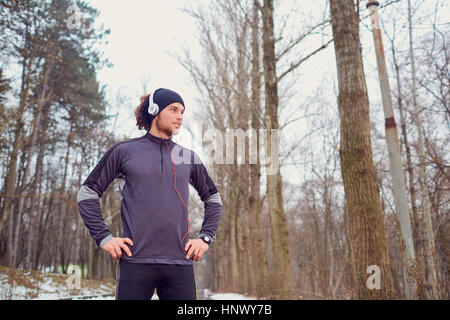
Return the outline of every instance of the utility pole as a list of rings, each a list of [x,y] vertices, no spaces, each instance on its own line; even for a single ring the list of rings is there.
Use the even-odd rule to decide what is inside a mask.
[[[378,71],[385,119],[385,129],[390,165],[390,169],[392,180],[395,209],[400,225],[401,237],[401,247],[403,263],[403,277],[407,299],[416,299],[416,282],[415,278],[416,268],[416,262],[415,253],[411,229],[411,224],[404,177],[398,133],[393,111],[391,95],[382,39],[378,10],[379,5],[378,1],[368,1],[367,6],[370,11],[372,29],[377,62]]]

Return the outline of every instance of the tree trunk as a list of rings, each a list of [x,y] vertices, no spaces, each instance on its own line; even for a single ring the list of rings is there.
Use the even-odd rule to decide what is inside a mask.
[[[65,157],[64,168],[64,172],[62,180],[61,187],[58,189],[59,193],[58,205],[57,207],[58,221],[57,238],[59,242],[58,248],[60,264],[64,274],[66,273],[66,269],[68,265],[68,261],[69,257],[66,255],[71,251],[67,246],[68,242],[66,230],[67,222],[67,213],[68,207],[67,202],[62,200],[61,195],[66,195],[66,186],[67,176],[69,164],[69,156],[70,154],[73,125],[71,124],[68,134],[67,139],[67,148]],[[69,248],[71,245],[69,242]]]
[[[248,154],[249,146],[248,140],[244,135],[243,144],[243,149],[239,149],[236,143],[236,169],[238,173],[238,184],[237,182],[239,204],[238,208],[237,223],[238,246],[240,254],[239,263],[239,288],[242,293],[247,294],[251,292],[252,283],[254,282],[254,275],[250,268],[251,264],[251,260],[249,228],[250,224],[249,219],[249,204],[247,200],[249,192],[249,175],[250,171]],[[241,129],[244,134],[248,133],[249,123],[249,100],[247,95],[249,79],[246,67],[246,58],[244,49],[247,45],[247,34],[246,30],[247,20],[244,20],[243,25],[236,26],[241,29],[235,35],[236,51],[237,61],[236,59],[237,68],[236,83],[237,87],[236,104],[239,116],[237,120],[237,134]],[[239,159],[243,162],[238,163]]]
[[[10,160],[8,165],[4,188],[4,193],[5,195],[2,206],[0,209],[0,234],[4,227],[6,220],[10,217],[10,222],[13,221],[12,205],[15,200],[14,195],[15,195],[17,175],[17,161],[18,155],[23,143],[23,130],[24,126],[23,119],[29,93],[30,77],[30,68],[32,57],[25,57],[23,58],[22,69],[22,78],[19,105],[14,122],[16,125],[14,132],[14,140],[12,150],[9,158]],[[12,242],[9,242],[7,250],[8,261],[8,265],[12,267],[12,253],[11,251],[13,246]],[[28,41],[26,41],[25,48],[27,48]],[[28,39],[27,33],[26,31],[26,39]],[[7,233],[11,233],[9,229]]]
[[[251,164],[250,179],[250,186],[249,209],[251,223],[250,224],[250,232],[252,253],[252,269],[255,273],[255,282],[256,288],[255,293],[257,297],[262,297],[268,294],[267,285],[269,280],[268,276],[267,261],[264,246],[260,221],[260,216],[262,215],[260,193],[261,174],[260,169],[259,155],[256,164]],[[259,52],[260,48],[259,39],[260,35],[259,26],[259,0],[254,0],[253,7],[252,36],[252,59],[251,88],[252,92],[251,97],[251,126],[256,135],[256,141],[251,142],[256,144],[256,154],[260,155],[259,134],[259,130],[261,126],[259,118],[261,111],[261,102],[260,97],[261,87],[260,64],[260,56]]]
[[[419,158],[419,161],[422,192],[423,212],[425,223],[425,232],[427,239],[426,254],[428,267],[430,274],[430,282],[434,299],[439,299],[439,295],[437,275],[435,262],[436,256],[435,242],[431,214],[431,204],[429,196],[428,184],[426,178],[426,168],[425,164],[426,158],[424,148],[423,136],[417,100],[416,85],[416,77],[415,62],[413,48],[412,21],[411,12],[411,5],[410,0],[408,0],[408,13],[409,35],[409,45],[412,73],[412,92],[414,111],[413,119],[418,131],[418,146],[417,150]]]
[[[321,242],[321,233],[319,225],[318,217],[319,213],[317,209],[315,196],[313,190],[312,194],[312,198],[313,204],[312,213],[314,236],[312,240],[314,244],[313,249],[314,247],[312,263],[313,269],[313,284],[314,282],[313,291],[315,297],[323,297],[325,290],[322,286],[323,284],[322,280],[323,266],[324,268],[323,262],[321,258],[322,251],[320,246]]]
[[[370,132],[369,106],[359,36],[359,18],[355,10],[353,0],[330,0],[331,21],[333,31],[339,88],[338,105],[340,121],[340,133],[341,143],[339,152],[340,156],[341,170],[345,193],[349,239],[349,248],[352,252],[355,269],[357,297],[361,299],[389,299],[394,297],[394,290],[384,225],[375,168],[373,163]],[[381,275],[381,289],[370,289],[366,286],[367,270],[370,265],[379,266]]]
[[[237,220],[237,212],[238,208],[237,199],[237,191],[234,187],[230,192],[230,213],[229,226],[230,230],[229,237],[229,246],[228,248],[229,252],[228,254],[230,266],[230,284],[233,290],[237,290],[236,289],[239,285],[238,249],[237,236],[237,228],[236,224]],[[233,178],[229,181],[236,181],[237,177],[232,173]]]
[[[29,239],[30,243],[28,245],[30,255],[30,259],[34,256],[33,260],[34,262],[33,266],[29,265],[31,269],[35,269],[38,267],[37,263],[40,259],[35,256],[40,255],[40,250],[43,250],[39,246],[42,242],[45,236],[45,231],[50,220],[48,214],[44,216],[44,203],[37,208],[36,222],[39,228],[33,228],[30,230]],[[46,133],[48,128],[49,120],[50,104],[45,103],[43,114],[42,124],[40,137],[40,146],[36,165],[35,184],[39,184],[39,192],[37,197],[37,201],[40,205],[42,198],[45,204],[45,197],[41,197],[42,183],[41,179],[42,175],[42,169],[45,156],[45,149],[46,145],[45,141]],[[32,197],[31,202],[34,203],[34,197]],[[46,190],[50,190],[47,187]]]
[[[49,67],[45,67],[43,74],[42,87],[38,98],[36,111],[35,111],[32,123],[32,129],[30,146],[26,156],[26,165],[23,178],[23,187],[21,190],[26,193],[29,189],[34,194],[35,188],[27,189],[28,184],[28,180],[31,164],[31,160],[33,156],[34,150],[37,140],[41,118],[43,105],[48,97],[47,91],[48,91],[47,85],[50,70]],[[14,242],[13,265],[16,263],[16,253],[18,246],[19,234],[21,218],[21,214],[23,210],[25,199],[27,199],[26,195],[22,195],[19,191],[18,206],[18,211],[19,217],[17,222]],[[35,225],[35,215],[32,209],[30,212],[30,222],[29,224],[33,229]],[[29,266],[31,260],[30,258],[31,252],[28,251],[25,265]],[[34,196],[32,196],[30,204],[34,204]],[[27,247],[28,249],[31,241],[27,240]]]
[[[324,183],[324,192],[323,199],[325,206],[325,215],[323,239],[323,257],[322,272],[323,282],[322,289],[324,296],[329,298],[331,296],[332,280],[332,263],[330,263],[330,258],[333,254],[332,248],[330,244],[331,222],[331,202],[329,193],[330,186],[329,188],[327,176],[325,176]]]
[[[269,208],[274,266],[272,279],[273,283],[273,293],[276,298],[289,299],[294,297],[294,280],[291,261],[288,232],[286,222],[282,192],[282,182],[279,168],[275,174],[267,174],[267,199]],[[278,130],[278,87],[276,71],[275,46],[273,15],[273,0],[265,0],[263,10],[263,58],[265,81],[265,95],[266,99],[265,122],[267,132],[266,147],[266,153],[267,157],[271,153],[272,129]],[[279,162],[279,154],[271,155],[271,159]]]

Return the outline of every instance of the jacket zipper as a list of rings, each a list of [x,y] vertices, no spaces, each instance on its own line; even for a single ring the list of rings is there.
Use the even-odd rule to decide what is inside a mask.
[[[161,161],[161,170],[163,173],[163,160],[162,145],[162,140],[160,146]]]

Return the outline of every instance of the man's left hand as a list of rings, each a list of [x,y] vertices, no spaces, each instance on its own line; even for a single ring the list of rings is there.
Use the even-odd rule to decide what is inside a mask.
[[[185,248],[185,252],[187,252],[186,259],[190,259],[190,258],[192,254],[192,259],[195,261],[199,261],[203,254],[208,250],[209,246],[208,244],[201,239],[190,239],[186,244]]]

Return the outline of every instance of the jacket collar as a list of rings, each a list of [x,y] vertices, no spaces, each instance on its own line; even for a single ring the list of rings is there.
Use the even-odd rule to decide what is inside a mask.
[[[169,145],[174,143],[172,139],[172,137],[168,139],[166,139],[152,135],[148,130],[145,136],[151,141],[156,143],[161,144],[164,142],[167,142]]]

